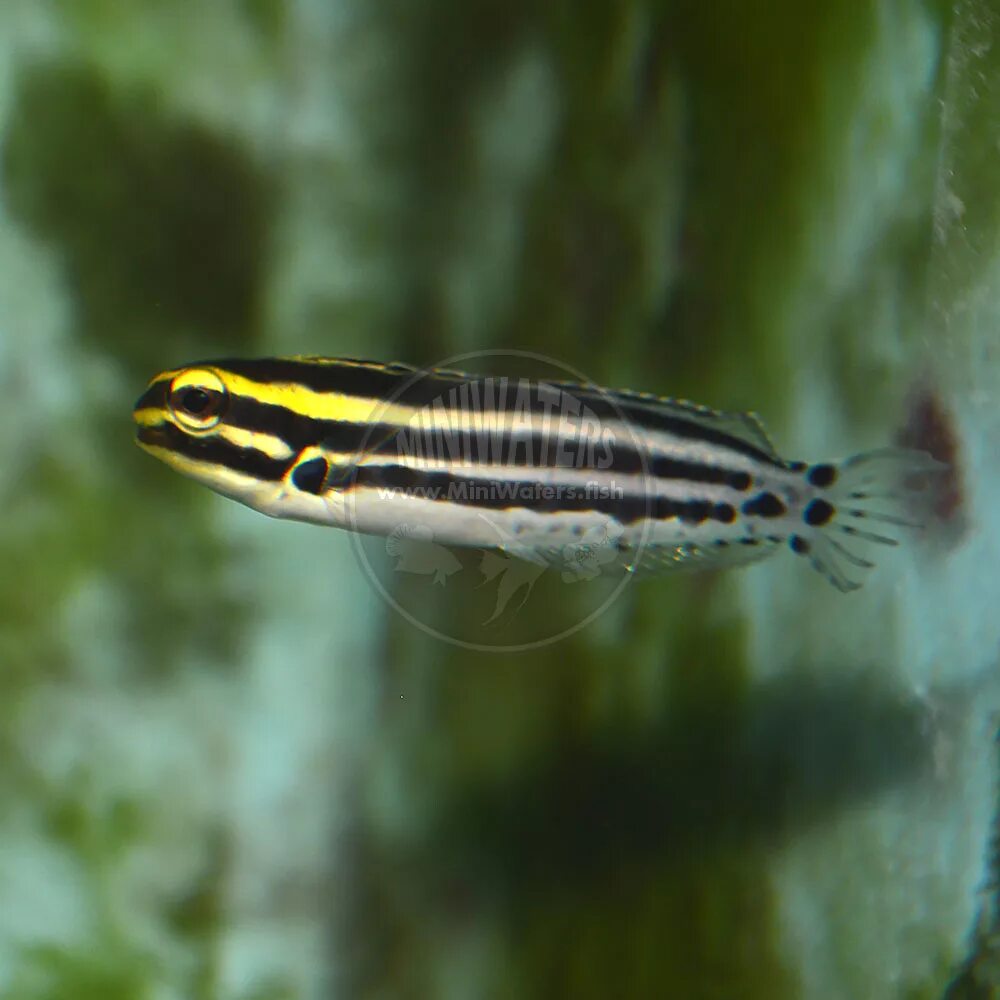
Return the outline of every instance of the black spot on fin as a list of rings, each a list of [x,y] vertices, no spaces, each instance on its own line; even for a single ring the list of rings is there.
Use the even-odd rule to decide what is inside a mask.
[[[874,568],[874,563],[861,554],[868,545],[895,546],[900,542],[892,529],[920,530],[921,524],[919,513],[928,480],[946,468],[926,453],[907,449],[884,449],[853,456],[837,466],[825,465],[812,467],[824,471],[815,477],[830,486],[810,502],[803,513],[805,548],[793,546],[793,550],[808,556],[813,566],[843,593],[858,589],[862,582],[844,569],[845,565],[865,572]],[[879,531],[870,531],[869,524],[879,525]]]

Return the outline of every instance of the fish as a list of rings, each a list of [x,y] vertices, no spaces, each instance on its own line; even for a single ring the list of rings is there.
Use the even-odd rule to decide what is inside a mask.
[[[348,358],[299,357],[205,360],[154,375],[134,406],[137,445],[180,473],[267,515],[400,539],[401,525],[438,545],[483,549],[559,570],[567,581],[612,573],[656,575],[678,569],[726,568],[757,562],[784,548],[807,562],[843,593],[859,588],[874,563],[868,556],[873,547],[897,545],[899,531],[921,527],[912,514],[916,500],[943,465],[921,450],[887,447],[835,461],[787,461],[779,456],[756,414],[724,411],[652,393],[607,389],[593,383],[534,380]]]

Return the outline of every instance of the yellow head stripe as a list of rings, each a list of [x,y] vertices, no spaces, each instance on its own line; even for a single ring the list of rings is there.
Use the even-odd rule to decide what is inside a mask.
[[[280,437],[263,432],[250,430],[221,423],[215,430],[216,436],[239,448],[255,449],[277,460],[292,457],[293,449]]]
[[[231,394],[252,398],[259,402],[283,408],[307,418],[363,424],[374,423],[395,425],[400,428],[480,431],[484,427],[500,430],[516,427],[523,429],[553,430],[553,418],[544,414],[518,413],[485,413],[455,405],[444,392],[439,403],[417,406],[383,400],[378,398],[320,391],[292,382],[261,382],[220,369],[216,370]]]
[[[164,416],[167,411],[163,408],[159,407],[146,407],[134,411],[133,416],[134,421],[140,426],[145,427],[151,427],[160,425],[164,423]]]

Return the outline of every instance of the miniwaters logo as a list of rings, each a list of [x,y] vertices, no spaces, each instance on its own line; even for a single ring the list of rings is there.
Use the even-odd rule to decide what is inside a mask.
[[[454,356],[429,369],[401,378],[395,393],[374,405],[368,436],[355,456],[355,479],[366,487],[344,493],[355,552],[377,593],[411,624],[442,641],[475,650],[505,652],[536,648],[565,638],[592,622],[609,608],[632,579],[626,568],[640,560],[644,537],[625,539],[623,527],[612,517],[617,501],[644,495],[645,460],[614,397],[571,367],[540,354],[516,350],[490,350]]]

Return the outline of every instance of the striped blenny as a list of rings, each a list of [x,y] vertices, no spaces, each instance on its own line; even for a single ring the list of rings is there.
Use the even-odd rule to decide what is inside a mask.
[[[134,408],[138,445],[182,473],[265,514],[388,536],[415,526],[438,543],[498,550],[541,564],[560,566],[585,544],[605,547],[596,561],[605,572],[729,566],[754,561],[785,547],[805,558],[841,591],[853,590],[872,563],[860,553],[868,543],[895,545],[894,529],[910,524],[908,504],[939,464],[921,451],[886,448],[835,462],[788,462],[779,457],[754,414],[717,412],[688,402],[591,385],[486,376],[362,360],[294,357],[201,362],[154,376]]]

